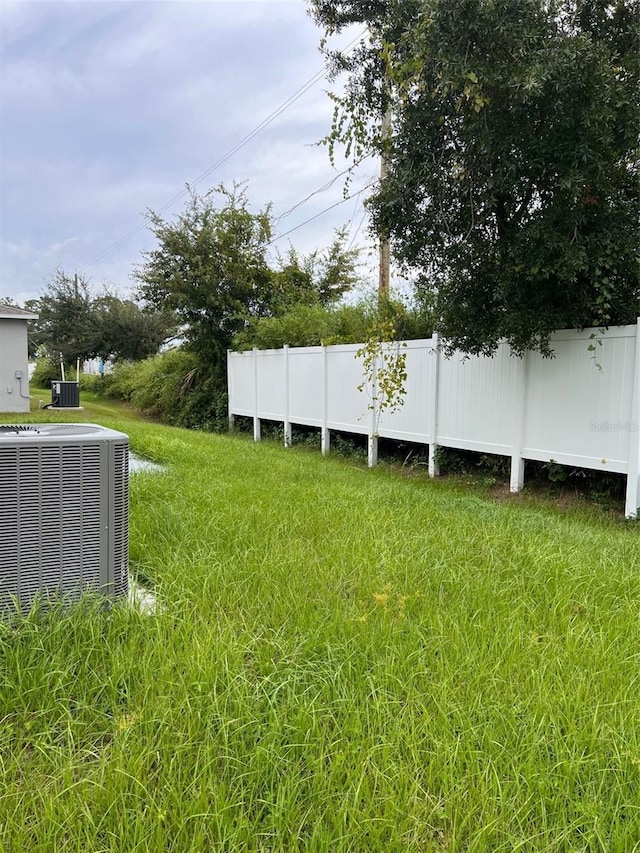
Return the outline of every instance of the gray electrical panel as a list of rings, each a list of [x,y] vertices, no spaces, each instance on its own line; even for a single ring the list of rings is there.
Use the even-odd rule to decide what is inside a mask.
[[[24,425],[0,425],[0,612],[17,607],[26,612],[37,596],[61,598],[66,601],[76,600],[87,590],[115,598],[128,594],[128,435],[93,424],[28,424]]]

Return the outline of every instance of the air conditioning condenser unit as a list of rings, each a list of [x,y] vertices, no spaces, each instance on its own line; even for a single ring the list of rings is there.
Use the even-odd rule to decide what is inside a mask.
[[[87,590],[114,598],[128,595],[128,435],[93,424],[57,424],[0,425],[0,612],[17,607],[26,612],[38,596],[75,601]]]
[[[80,403],[79,398],[79,383],[76,381],[52,381],[51,386],[52,402],[48,405],[52,408],[79,408]]]

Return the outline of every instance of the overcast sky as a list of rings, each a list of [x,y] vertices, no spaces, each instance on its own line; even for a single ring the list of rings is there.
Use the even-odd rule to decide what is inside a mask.
[[[321,34],[308,15],[305,0],[126,0],[120,3],[109,0],[0,0],[0,295],[19,301],[40,296],[45,282],[57,268],[86,273],[97,292],[105,281],[125,294],[133,287],[129,274],[144,250],[155,245],[143,219],[146,209],[160,210],[204,173],[324,69],[318,46]],[[271,201],[276,218],[331,181],[345,165],[331,166],[326,148],[315,144],[329,131],[333,108],[326,91],[335,87],[322,77],[250,141],[196,185],[201,193],[221,182],[248,181],[247,192],[255,211]],[[303,253],[329,245],[335,227],[349,225],[351,240],[369,246],[362,204],[364,192],[273,244],[285,253],[290,242]],[[276,233],[281,235],[343,198],[343,177],[277,222]],[[360,166],[349,191],[355,194],[376,176],[377,164],[369,160]],[[168,219],[183,209],[184,197],[174,201],[163,214]],[[347,44],[359,32],[355,30],[340,42]],[[375,270],[374,255],[366,266]]]

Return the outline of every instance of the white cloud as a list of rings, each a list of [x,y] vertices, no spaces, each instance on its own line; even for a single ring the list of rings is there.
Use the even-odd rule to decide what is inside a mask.
[[[52,111],[58,108],[61,101],[68,102],[83,94],[83,81],[70,70],[55,63],[24,59],[5,65],[0,82],[0,96],[4,110],[10,107],[18,111],[27,110]]]
[[[80,237],[76,236],[71,236],[73,237],[66,238],[60,242],[52,244],[49,248],[49,251],[56,253],[64,250],[80,241]]]

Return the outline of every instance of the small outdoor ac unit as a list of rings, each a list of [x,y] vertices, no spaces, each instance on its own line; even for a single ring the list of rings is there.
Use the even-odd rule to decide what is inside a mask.
[[[15,601],[22,612],[28,610],[36,597],[59,597],[65,601],[76,600],[87,590],[115,598],[128,594],[128,436],[94,424],[31,424],[27,425],[0,425],[0,612],[12,608]]]
[[[79,408],[79,383],[74,381],[52,381],[51,385],[52,401],[49,405],[52,408]]]

